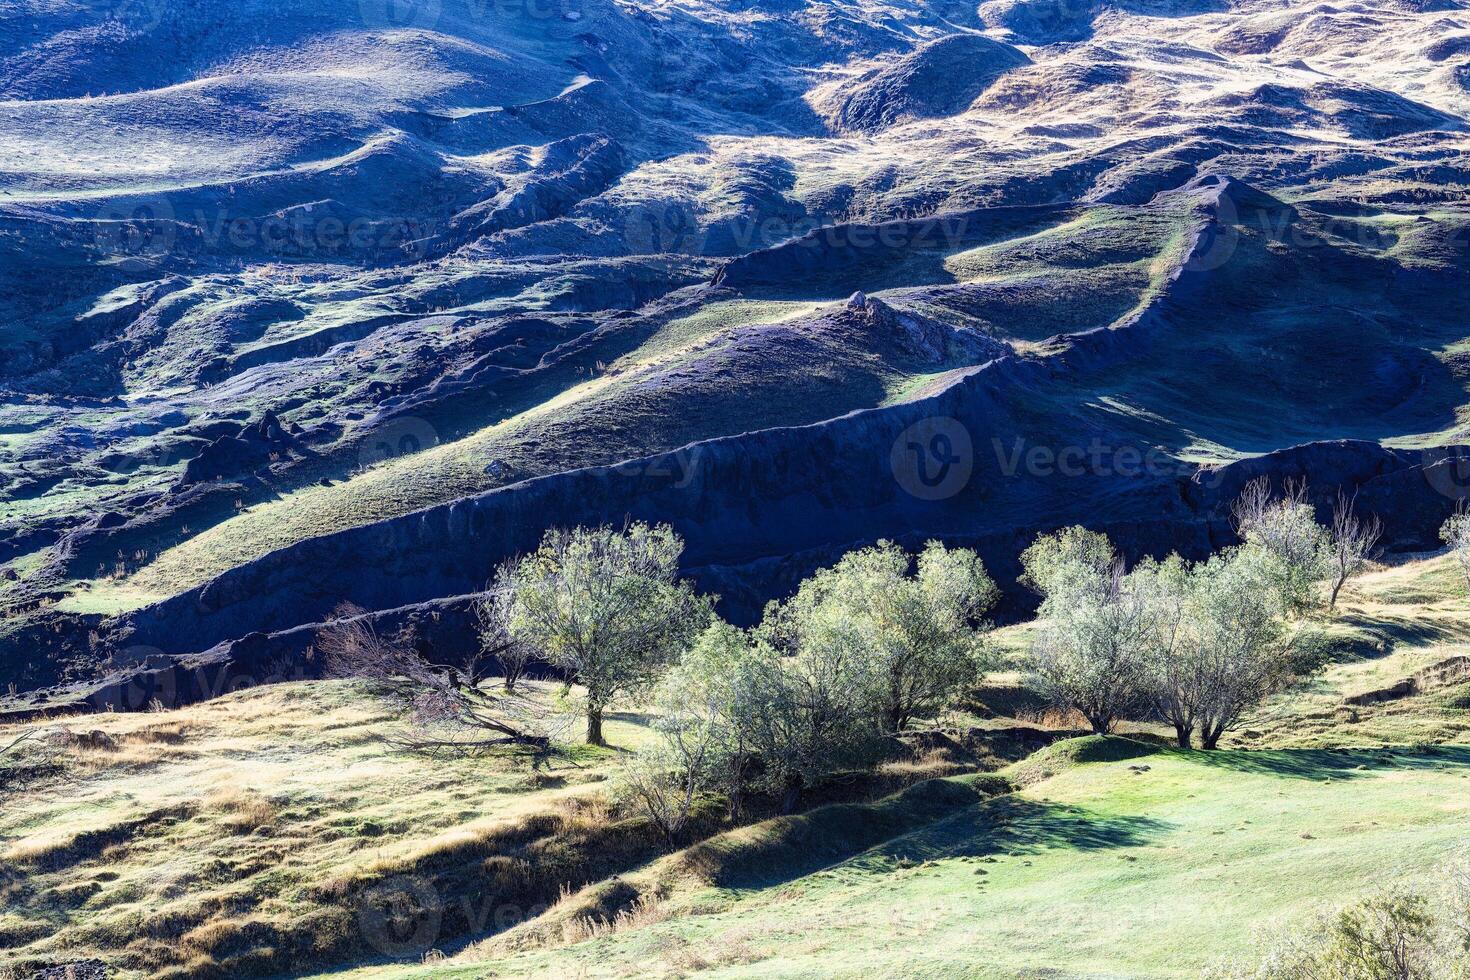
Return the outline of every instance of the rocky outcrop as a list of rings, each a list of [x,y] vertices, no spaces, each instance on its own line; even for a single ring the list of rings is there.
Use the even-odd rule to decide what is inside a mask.
[[[179,483],[181,487],[207,481],[233,477],[250,472],[269,463],[274,459],[303,448],[295,436],[284,428],[274,412],[267,411],[262,418],[236,435],[222,435],[206,446],[199,454],[188,462]]]

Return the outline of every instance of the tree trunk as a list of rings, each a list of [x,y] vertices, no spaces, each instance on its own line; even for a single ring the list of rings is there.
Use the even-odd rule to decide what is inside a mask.
[[[1207,728],[1201,732],[1201,748],[1207,750],[1215,750],[1219,739],[1223,733],[1223,729],[1211,729]]]
[[[1181,748],[1188,749],[1192,747],[1192,738],[1193,728],[1184,724],[1176,721],[1174,725],[1176,732],[1177,745]]]
[[[800,781],[792,780],[787,785],[782,797],[781,810],[782,814],[789,814],[793,812],[799,799],[801,788]]]
[[[895,734],[902,731],[906,726],[908,720],[907,716],[900,707],[893,707],[889,713],[889,718],[890,732]]]
[[[1087,718],[1095,734],[1102,735],[1107,735],[1111,734],[1113,720],[1110,716],[1087,714]]]
[[[607,746],[603,733],[603,712],[601,708],[589,708],[587,715],[587,721],[586,740],[587,744],[599,746]]]
[[[1343,586],[1346,580],[1346,576],[1340,574],[1336,579],[1331,592],[1329,604],[1329,610],[1334,610],[1340,590]]]

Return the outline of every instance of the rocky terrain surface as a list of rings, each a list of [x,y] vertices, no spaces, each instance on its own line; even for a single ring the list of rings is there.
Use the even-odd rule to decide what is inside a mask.
[[[670,521],[688,541],[688,569],[738,622],[840,551],[884,537],[973,543],[1001,571],[1036,531],[1085,520],[1136,552],[1204,551],[1230,535],[1223,504],[1250,475],[1305,476],[1324,505],[1342,486],[1386,519],[1391,549],[1424,549],[1464,489],[1470,306],[1470,12],[1455,0],[1376,0],[1328,5],[1289,0],[988,0],[977,7],[947,2],[492,0],[122,0],[100,4],[23,0],[0,11],[0,674],[21,689],[12,708],[49,703],[29,690],[109,672],[111,684],[72,690],[98,707],[201,697],[201,664],[235,682],[300,668],[311,626],[347,600],[393,622],[411,618],[450,647],[464,636],[464,605],[501,558],[532,545],[547,526],[642,518]]]

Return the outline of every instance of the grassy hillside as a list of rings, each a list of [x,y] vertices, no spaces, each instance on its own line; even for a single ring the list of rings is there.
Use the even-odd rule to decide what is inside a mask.
[[[1262,744],[1308,748],[1463,741],[1470,737],[1470,656],[1470,602],[1465,599],[1466,583],[1457,566],[1443,555],[1384,568],[1349,584],[1340,602],[1340,615],[1326,625],[1335,643],[1336,662],[1306,686],[1272,699],[1226,742],[1242,746]]]
[[[78,737],[54,750],[30,746],[2,763],[0,968],[97,956],[133,976],[307,975],[370,979],[505,976],[934,976],[1029,977],[1043,963],[1058,977],[1190,977],[1219,959],[1251,954],[1257,935],[1441,864],[1470,834],[1470,673],[1455,672],[1470,638],[1470,602],[1456,568],[1442,555],[1382,569],[1353,583],[1325,627],[1335,636],[1335,662],[1310,684],[1272,699],[1213,753],[1164,748],[1150,725],[1127,725],[1128,737],[1063,740],[991,776],[996,754],[925,752],[886,766],[870,789],[879,793],[947,772],[881,800],[856,799],[730,830],[708,813],[695,831],[706,840],[671,854],[642,821],[617,816],[607,792],[621,752],[647,738],[648,717],[626,712],[610,720],[611,751],[584,749],[541,765],[508,758],[438,759],[393,751],[382,739],[403,721],[359,684],[314,681],[242,692],[181,711],[96,716],[64,722]],[[953,737],[1019,759],[1010,713],[1068,728],[1068,720],[1039,712],[1020,672],[996,673],[976,698],[998,717],[949,719]],[[396,962],[382,957],[384,932],[362,910],[404,883],[436,901],[433,934]],[[1002,630],[995,643],[1011,657],[1025,649],[1028,625]]]
[[[180,711],[85,718],[63,724],[81,737],[55,752],[31,745],[0,763],[0,789],[7,801],[0,815],[0,967],[96,954],[136,975],[199,976],[221,964],[258,973],[316,954],[371,950],[355,932],[353,898],[384,878],[463,863],[467,854],[498,855],[513,867],[554,838],[565,852],[572,825],[595,826],[606,811],[589,801],[616,766],[615,753],[588,750],[544,766],[505,758],[444,761],[392,751],[381,738],[401,728],[402,719],[354,682],[318,682],[254,689]],[[644,728],[639,716],[618,715],[610,720],[609,739],[622,746],[638,745]],[[547,901],[556,898],[557,880],[548,886]],[[16,732],[0,732],[0,744]]]
[[[378,893],[408,881],[435,890],[446,907],[437,934],[445,945],[513,925],[548,910],[568,890],[634,870],[663,854],[664,842],[646,820],[617,812],[607,790],[624,754],[648,738],[648,716],[616,711],[606,719],[610,750],[577,745],[547,759],[502,752],[469,759],[403,752],[384,740],[404,731],[405,715],[358,682],[316,681],[255,688],[182,710],[61,719],[43,726],[48,735],[0,758],[0,978],[48,963],[98,957],[130,977],[265,976],[379,955],[384,941],[362,918]],[[878,771],[870,793],[961,768],[942,759],[899,760]],[[527,681],[532,694],[556,710],[558,686]],[[709,833],[720,822],[712,810],[694,828]],[[0,747],[26,729],[0,725]],[[570,731],[580,716],[563,714]]]
[[[714,976],[934,976],[1030,977],[1044,963],[1052,977],[1190,977],[1220,957],[1248,952],[1255,926],[1309,915],[1321,901],[1343,902],[1397,878],[1411,878],[1442,862],[1470,834],[1470,746],[1414,753],[1226,750],[1213,755],[1165,750],[1137,756],[1088,740],[1063,746],[1072,758],[1054,760],[1056,774],[1012,796],[985,802],[811,874],[771,878],[759,888],[698,890],[664,911],[665,919],[566,947],[480,962],[473,951],[463,966],[376,968],[350,977],[479,977],[491,968],[497,976],[676,976],[705,971]]]
[[[1041,963],[1056,977],[1191,977],[1223,959],[1251,956],[1260,934],[1273,932],[1398,880],[1411,881],[1440,865],[1462,845],[1470,823],[1470,673],[1423,672],[1461,657],[1470,638],[1470,604],[1457,569],[1443,555],[1385,568],[1351,583],[1339,614],[1322,622],[1334,638],[1334,661],[1318,678],[1267,703],[1214,753],[1161,749],[1151,742],[1085,738],[1048,748],[1004,771],[1022,790],[970,807],[811,873],[771,874],[764,881],[723,888],[696,874],[666,904],[604,931],[608,934],[571,944],[523,929],[432,967],[376,967],[351,977],[474,977],[490,966],[501,976],[680,976],[856,976],[860,975],[1030,977]],[[981,699],[1004,710],[1033,710],[1020,674],[998,674]],[[1015,656],[1025,645],[1025,626],[1004,630],[999,646]],[[1393,692],[1420,675],[1416,692],[1349,706],[1370,692]],[[1143,739],[1164,735],[1145,726],[1125,726]]]

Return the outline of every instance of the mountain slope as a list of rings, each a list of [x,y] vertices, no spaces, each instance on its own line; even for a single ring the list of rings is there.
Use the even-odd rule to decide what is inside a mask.
[[[1463,437],[1470,233],[1464,161],[1470,16],[1456,4],[1369,3],[1338,11],[1298,2],[1066,4],[996,1],[973,11],[937,3],[478,4],[456,0],[404,9],[371,3],[132,4],[126,12],[27,0],[0,18],[0,345],[0,661],[27,688],[90,669],[121,645],[193,652],[255,632],[303,625],[344,597],[383,609],[479,588],[480,564],[444,569],[404,529],[483,509],[487,492],[518,525],[464,548],[486,558],[526,546],[547,525],[671,508],[708,585],[729,594],[736,619],[840,547],[902,533],[969,534],[1008,562],[1020,533],[1098,513],[1126,525],[1164,514],[1164,527],[1132,539],[1140,550],[1200,539],[1196,513],[1179,522],[1152,501],[1178,497],[1198,468],[1322,440],[1353,439],[1424,451],[1428,468]],[[843,455],[809,480],[876,479],[870,503],[806,535],[811,500],[775,492],[766,535],[724,543],[722,516],[632,489],[586,495],[587,467],[746,453],[775,489],[806,480],[781,461],[821,457],[836,431]],[[940,500],[912,494],[890,464],[895,437],[930,415],[955,421],[970,439],[969,476]],[[1079,486],[1002,463],[1035,448],[1055,458],[1098,441],[1111,463]],[[294,564],[318,582],[344,549],[365,567],[395,567],[395,580],[300,591],[260,570]],[[201,591],[232,612],[179,629],[171,611]],[[1426,505],[1402,528],[1405,548],[1430,541],[1437,515]],[[1156,460],[1143,482],[1117,479],[1117,456]],[[718,500],[740,492],[695,481]]]

